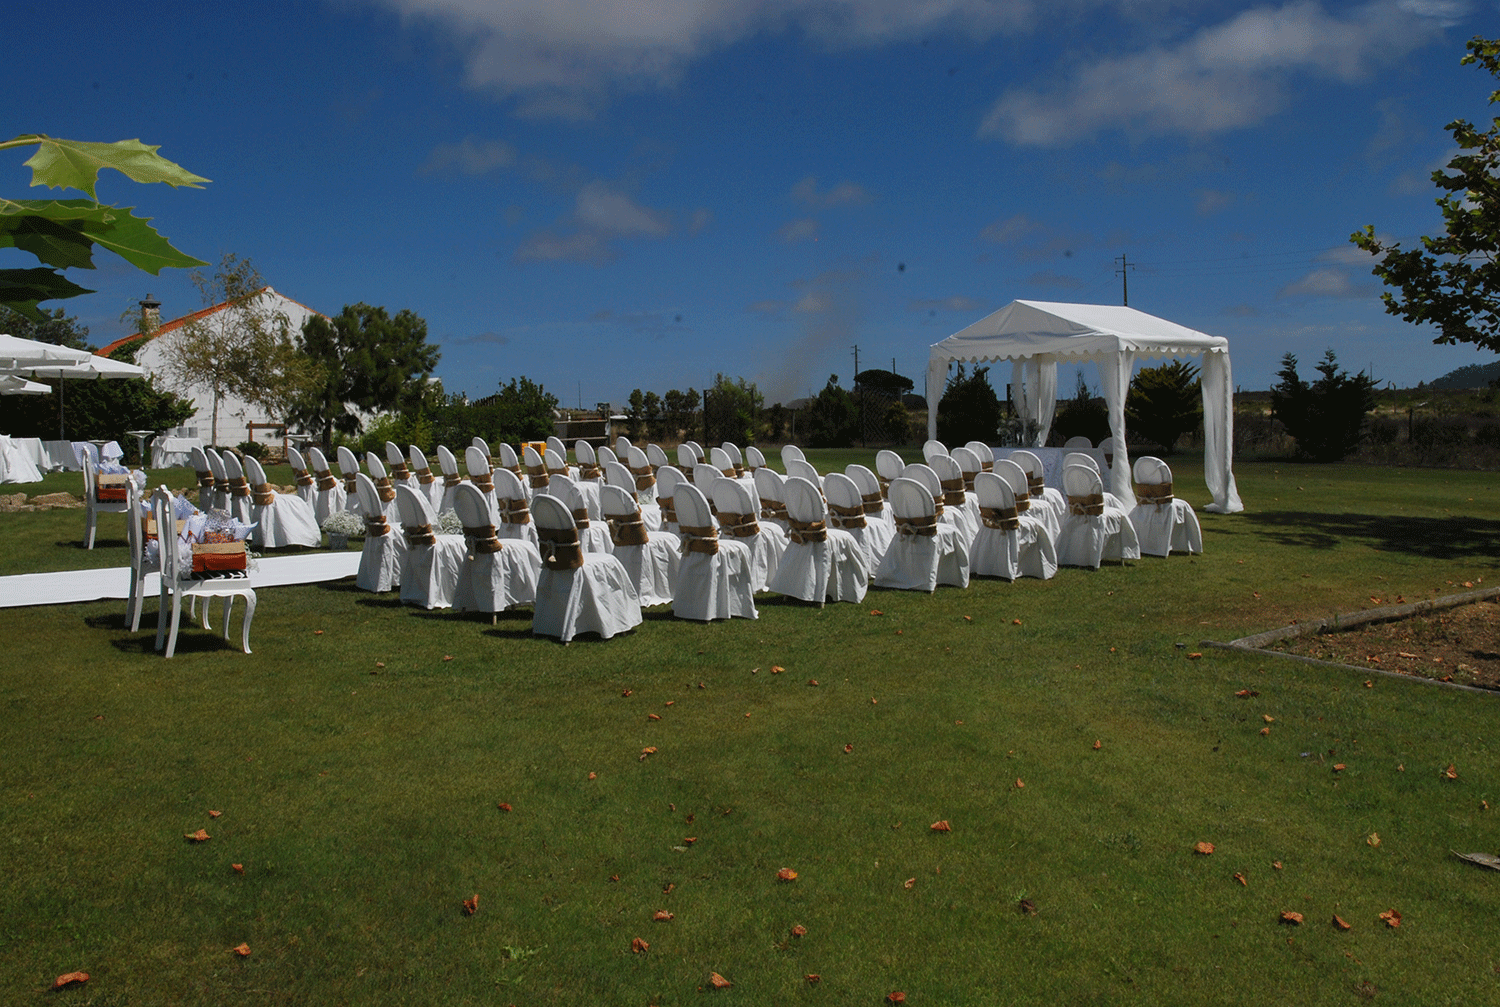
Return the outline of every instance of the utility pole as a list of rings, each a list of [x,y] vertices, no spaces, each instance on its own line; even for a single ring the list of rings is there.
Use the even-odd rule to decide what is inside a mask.
[[[1114,272],[1122,277],[1122,301],[1123,305],[1128,307],[1128,272],[1135,267],[1128,262],[1126,255],[1122,254],[1121,256],[1115,258],[1115,262],[1120,263],[1120,267]]]

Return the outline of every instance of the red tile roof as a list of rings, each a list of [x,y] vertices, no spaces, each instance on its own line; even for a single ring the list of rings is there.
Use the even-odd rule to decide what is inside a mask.
[[[95,352],[102,356],[109,356],[117,349],[139,339],[153,339],[182,327],[187,324],[210,316],[231,306],[232,302],[228,301],[199,310],[166,323],[149,333],[128,335],[112,342]],[[276,294],[314,314],[322,314],[280,293]],[[268,285],[255,293],[259,294],[266,292],[277,293]]]

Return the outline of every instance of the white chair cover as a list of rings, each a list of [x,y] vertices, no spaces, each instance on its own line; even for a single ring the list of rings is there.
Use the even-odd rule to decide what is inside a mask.
[[[440,445],[436,448],[439,469],[438,476],[438,483],[441,487],[438,493],[437,512],[441,513],[454,508],[454,499],[457,488],[463,482],[456,456],[446,446]]]
[[[645,452],[649,463],[653,470],[658,469],[671,463],[663,448],[654,443],[648,443]],[[633,468],[635,463],[631,462]]]
[[[983,441],[971,440],[964,445],[968,450],[972,451],[980,463],[981,471],[991,471],[994,458],[993,449]]]
[[[889,483],[903,476],[906,463],[896,452],[886,449],[877,452],[876,459],[876,469],[883,493],[888,494]]]
[[[690,472],[700,459],[689,443],[682,443],[676,448],[677,462],[677,467],[684,472]]]
[[[1094,446],[1092,442],[1088,437],[1082,436],[1074,436],[1067,439],[1063,445],[1063,449],[1073,449],[1077,448],[1090,449]]]
[[[780,456],[785,469],[788,461],[793,460],[805,461],[805,457],[800,447],[793,444],[785,444],[780,450]]]
[[[613,543],[607,527],[603,522],[598,500],[601,487],[597,484],[583,484],[559,472],[551,476],[548,493],[566,504],[573,516],[579,538],[586,552],[613,552]],[[588,496],[593,496],[593,505],[589,503]]]
[[[748,547],[751,553],[752,591],[763,591],[776,572],[787,545],[786,533],[779,525],[759,522],[759,499],[748,491],[740,480],[720,477],[713,483],[712,496],[721,540],[740,542]]]
[[[963,473],[956,459],[950,454],[934,454],[928,466],[939,479],[939,488],[943,496],[943,511],[945,519],[962,530],[967,542],[972,542],[980,527],[977,501],[967,493],[964,487]]]
[[[883,557],[895,535],[895,526],[889,503],[884,497],[876,474],[866,466],[851,463],[844,472],[855,484],[859,491],[866,518],[866,540],[869,545],[872,559],[871,571],[878,569],[879,559]]]
[[[900,477],[889,486],[889,498],[898,531],[876,574],[874,584],[879,587],[932,592],[941,584],[967,588],[969,576],[969,557],[967,544],[959,530],[936,519],[936,502],[924,483],[914,479]]]
[[[1101,468],[1097,459],[1091,454],[1080,452],[1071,452],[1063,456],[1063,470],[1072,465],[1081,465],[1089,468],[1101,476],[1101,483],[1105,478],[1106,473]],[[1104,502],[1107,508],[1125,513],[1129,510],[1118,496],[1107,489],[1104,493]],[[1085,443],[1084,447],[1092,449],[1092,445]]]
[[[491,468],[489,456],[476,446],[472,445],[465,449],[465,465],[471,484],[479,490],[487,502],[491,517],[490,524],[498,526],[501,522],[502,517],[498,499],[498,493],[494,484],[494,472]]]
[[[650,451],[644,451],[638,447],[631,446],[623,457],[623,462],[635,478],[635,495],[643,510],[643,514],[651,527],[661,527],[659,493],[655,473],[661,466],[652,460]],[[665,464],[665,455],[658,446],[650,445],[662,459],[661,464]],[[654,524],[651,510],[654,506],[655,510]]]
[[[618,462],[619,458],[613,450],[607,446],[601,446],[595,452],[597,464],[602,468],[606,462]]]
[[[1045,467],[1039,456],[1029,451],[1017,450],[1012,452],[1008,460],[1018,465],[1027,474],[1033,510],[1037,508],[1040,502],[1044,502],[1052,511],[1056,518],[1058,527],[1053,532],[1054,542],[1058,541],[1061,521],[1068,511],[1068,505],[1060,488],[1045,485]]]
[[[650,530],[643,521],[633,486],[626,488],[611,483],[601,489],[601,506],[614,543],[613,554],[621,563],[635,589],[642,608],[670,604],[674,598],[681,557],[681,545],[678,537],[670,533]],[[629,476],[628,470],[612,462]]]
[[[498,509],[500,522],[496,527],[497,536],[504,541],[519,540],[540,547],[537,530],[529,509],[530,498],[521,479],[512,471],[503,468],[494,470],[494,491],[492,497],[493,506]]]
[[[365,524],[365,537],[356,580],[357,586],[362,590],[384,593],[400,585],[404,541],[399,530],[392,528],[385,517],[375,484],[366,473],[357,472],[355,476],[356,490]]]
[[[477,447],[481,449],[487,458],[494,456],[486,439],[480,436],[476,436],[471,439],[471,446]]]
[[[657,501],[660,507],[662,530],[680,535],[675,507],[675,493],[678,486],[687,482],[686,476],[674,466],[666,465],[657,470],[656,475]]]
[[[753,478],[756,485],[757,501],[760,509],[759,513],[762,525],[775,525],[785,532],[790,528],[786,509],[783,476],[766,465],[754,470]]]
[[[1137,534],[1142,554],[1166,556],[1174,551],[1198,554],[1203,552],[1201,526],[1189,502],[1177,498],[1172,494],[1173,479],[1170,467],[1160,458],[1145,455],[1134,462],[1133,473],[1137,488],[1137,503],[1128,516]]]
[[[363,514],[363,505],[357,490],[356,477],[360,471],[360,465],[357,457],[349,447],[341,445],[337,448],[336,459],[345,492],[345,508],[355,514]]]
[[[751,445],[745,448],[745,463],[747,468],[753,472],[754,470],[765,467],[767,463],[765,457],[758,447]]]
[[[1047,580],[1055,574],[1057,566],[1055,545],[1042,523],[1017,510],[1017,499],[1009,481],[993,472],[979,472],[975,480],[975,495],[981,511],[981,526],[970,546],[970,567],[972,576],[999,577],[1012,582],[1021,575]]]
[[[233,452],[225,451],[221,456],[228,483],[228,504],[227,509],[231,516],[247,524],[253,523],[249,484],[239,459]]]
[[[542,543],[543,566],[538,579],[533,626],[533,634],[554,637],[567,644],[579,632],[595,632],[605,639],[634,628],[642,622],[640,601],[622,563],[608,552],[584,552],[576,545],[567,545],[567,540],[577,541],[571,511],[562,501],[545,493],[537,493],[531,501],[532,512]]]
[[[1124,512],[1105,506],[1102,481],[1099,473],[1091,467],[1073,464],[1063,469],[1064,490],[1070,502],[1070,512],[1063,518],[1057,550],[1059,564],[1097,569],[1103,559],[1118,560],[1140,558],[1140,546],[1133,527]],[[1090,514],[1084,511],[1098,509],[1102,513]]]
[[[528,502],[532,492],[529,478],[514,448],[509,443],[501,443],[499,447],[498,459],[500,463],[495,467],[509,469],[519,477],[526,494]]]
[[[816,468],[804,459],[792,458],[785,460],[786,478],[799,477],[811,483],[821,491],[823,482],[821,474],[817,472]]]
[[[453,599],[455,611],[479,611],[494,614],[518,605],[534,603],[542,563],[540,553],[534,543],[523,539],[500,540],[490,519],[489,502],[481,491],[471,484],[461,484],[454,491],[454,510],[464,528],[466,550]]]
[[[245,475],[251,487],[250,510],[251,520],[256,526],[250,536],[259,547],[269,549],[292,547],[316,548],[322,544],[322,533],[316,518],[315,506],[298,495],[277,493],[269,487],[263,468],[255,458],[247,455],[244,462]],[[262,494],[269,494],[269,503],[256,502],[265,498]]]
[[[316,481],[302,453],[296,447],[288,446],[287,451],[287,460],[291,467],[297,495],[310,505],[315,505],[316,491]]]
[[[737,477],[745,472],[745,457],[738,445],[730,441],[726,441],[720,446],[728,457]]]
[[[619,435],[616,439],[614,449],[619,458],[624,458],[628,453],[632,445],[632,441],[626,435]]]
[[[869,573],[864,551],[849,532],[827,527],[827,510],[821,491],[809,481],[799,476],[788,476],[784,488],[791,529],[787,549],[767,590],[823,606],[825,600],[859,602],[863,600],[869,584]]]
[[[396,486],[396,501],[401,523],[401,531],[407,546],[402,555],[400,579],[400,598],[403,603],[418,605],[428,609],[452,607],[467,553],[465,537],[461,534],[439,534],[434,529],[436,519],[426,495],[403,483]]]
[[[824,492],[827,505],[827,524],[830,529],[839,529],[851,535],[859,547],[869,576],[877,569],[894,534],[894,524],[880,520],[878,512],[873,516],[866,512],[866,505],[859,487],[851,477],[842,473],[829,473],[824,479]]]
[[[922,451],[924,459],[927,464],[931,465],[933,458],[939,456],[945,456],[949,454],[947,447],[940,441],[933,439],[929,439],[924,443]]]
[[[198,509],[205,511],[210,510],[214,506],[215,478],[204,447],[195,445],[191,450],[192,467],[194,468],[198,481]]]
[[[385,442],[385,463],[394,486],[405,485],[415,489],[417,485],[408,462],[408,456],[394,442],[389,441]]]
[[[411,445],[408,450],[408,457],[413,479],[413,488],[426,497],[434,511],[439,514],[452,507],[443,507],[444,484],[440,474],[433,472],[426,454],[417,445]]]
[[[315,519],[319,526],[332,514],[347,509],[346,491],[341,481],[333,474],[327,461],[320,448],[313,446],[308,449],[308,459],[311,473],[315,481],[313,502]]]
[[[575,442],[574,449],[574,455],[577,462],[577,479],[581,482],[591,482],[597,485],[602,483],[602,472],[599,467],[598,457],[593,447],[585,440],[580,439]]]
[[[1030,480],[1026,472],[1011,459],[1001,459],[994,463],[993,474],[1005,481],[1011,490],[1017,506],[1024,519],[1038,523],[1045,529],[1049,539],[1055,546],[1061,534],[1061,517],[1044,496],[1029,497]]]
[[[644,476],[639,477],[620,461],[605,461],[603,465],[607,485],[614,486],[628,493],[637,504],[648,531],[661,531],[661,508],[655,501],[655,477],[647,468]],[[609,512],[603,508],[603,496],[601,492],[601,511],[607,518]],[[642,481],[650,480],[645,489],[639,488]],[[641,499],[649,495],[649,503]],[[640,449],[631,449],[638,453]],[[641,457],[644,464],[644,453]]]
[[[714,484],[724,477],[721,471],[712,465],[700,462],[694,465],[690,471],[692,482],[711,502]]]
[[[368,474],[380,493],[380,501],[384,515],[393,528],[399,524],[400,516],[394,493],[394,484],[390,478],[383,462],[376,452],[366,452],[365,463]]]
[[[530,490],[533,494],[547,491],[550,471],[541,454],[536,451],[534,447],[529,444],[523,447],[522,460]]]
[[[682,556],[673,608],[675,617],[702,621],[739,617],[758,619],[753,597],[750,548],[737,541],[721,539],[717,534],[706,498],[696,487],[683,480],[674,488],[673,495],[682,547]]]

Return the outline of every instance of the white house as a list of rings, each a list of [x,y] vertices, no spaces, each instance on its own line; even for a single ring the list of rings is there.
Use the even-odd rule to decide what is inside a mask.
[[[180,337],[189,324],[197,322],[212,324],[225,322],[219,313],[249,310],[264,315],[283,316],[289,332],[295,336],[309,317],[322,314],[285,296],[266,286],[243,306],[221,303],[155,326],[145,333],[124,337],[97,351],[106,356],[121,347],[137,340],[149,341],[137,353],[135,362],[151,375],[158,387],[171,391],[194,402],[197,412],[187,424],[198,427],[198,435],[206,441],[230,447],[251,439],[275,442],[269,430],[257,429],[253,439],[250,425],[281,423],[282,418],[264,415],[261,408],[227,395],[219,400],[217,438],[213,434],[213,400],[211,390],[202,386],[183,386],[174,381],[165,363],[166,352],[175,336]],[[149,296],[139,304],[147,324],[160,323],[159,304]]]

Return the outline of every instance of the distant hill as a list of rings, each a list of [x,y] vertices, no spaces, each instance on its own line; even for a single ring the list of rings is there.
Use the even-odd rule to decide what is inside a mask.
[[[1427,387],[1434,389],[1468,389],[1489,387],[1492,381],[1500,378],[1500,360],[1481,365],[1468,365],[1454,370],[1430,382]]]

